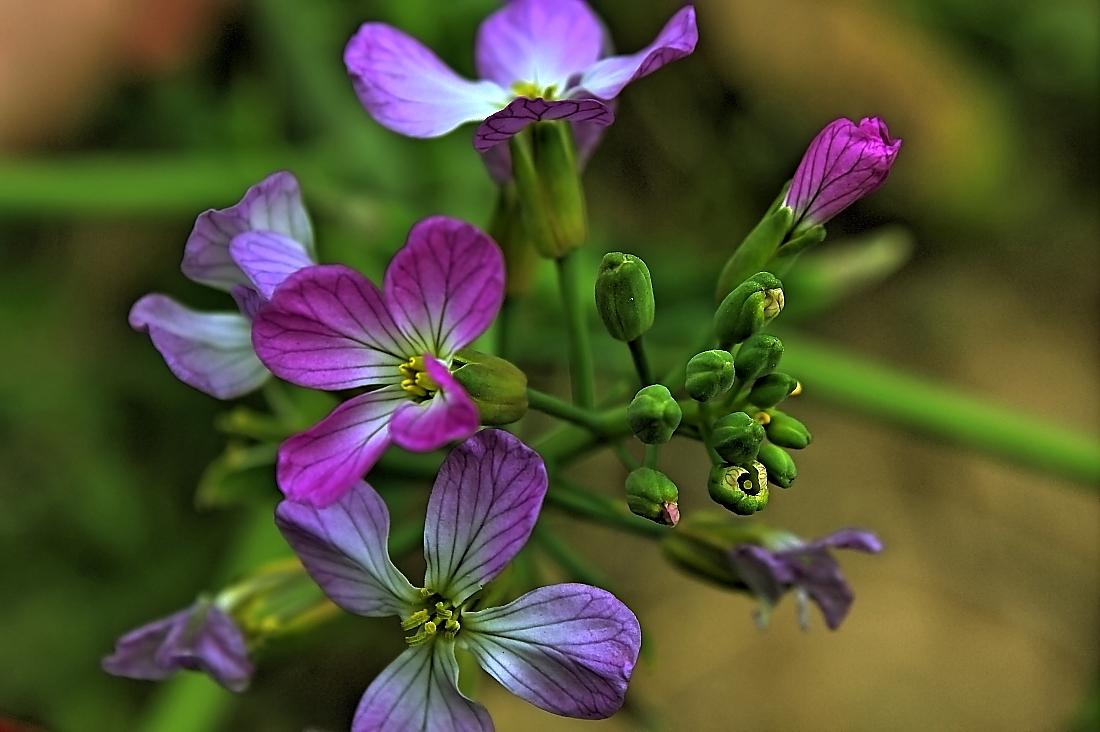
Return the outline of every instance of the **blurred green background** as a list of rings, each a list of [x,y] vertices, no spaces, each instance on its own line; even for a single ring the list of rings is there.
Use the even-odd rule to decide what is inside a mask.
[[[143,730],[161,687],[107,676],[98,667],[120,633],[188,604],[197,592],[219,586],[246,512],[194,510],[194,485],[225,442],[211,426],[226,406],[175,381],[146,337],[127,328],[126,312],[141,294],[158,290],[205,309],[229,308],[229,299],[186,281],[177,270],[183,243],[198,212],[231,204],[267,173],[289,167],[302,181],[325,261],[345,261],[377,276],[415,219],[442,212],[487,225],[495,194],[464,129],[436,141],[407,140],[378,127],[358,105],[342,67],[342,46],[361,21],[387,20],[423,40],[465,76],[473,76],[472,39],[495,0],[241,0],[105,0],[44,3],[9,0],[0,6],[0,659],[0,715],[60,731]],[[659,311],[653,339],[658,360],[690,356],[681,334],[706,317],[714,274],[792,172],[812,135],[835,117],[883,116],[904,145],[888,185],[831,223],[821,255],[844,250],[835,240],[898,224],[883,271],[909,261],[887,280],[856,277],[842,301],[815,285],[811,261],[789,293],[792,357],[806,337],[1013,409],[1036,424],[1095,436],[1100,406],[1097,339],[1100,10],[1092,0],[774,0],[700,0],[697,53],[630,87],[586,175],[593,232],[590,259],[614,249],[640,254],[653,270]],[[481,691],[500,729],[633,729],[642,723],[674,730],[1084,730],[1096,723],[1100,520],[1094,484],[982,454],[872,417],[806,382],[795,412],[815,431],[795,488],[777,495],[763,518],[810,538],[849,524],[877,530],[888,548],[880,558],[841,557],[859,598],[843,630],[799,632],[788,601],[764,634],[751,625],[752,599],[707,588],[665,566],[655,545],[550,517],[591,555],[645,625],[647,650],[630,697],[639,713],[596,724],[552,718],[486,683]],[[216,730],[345,730],[360,693],[403,644],[392,624],[346,617],[310,638],[269,648],[249,693],[232,701]],[[620,51],[632,52],[650,41],[678,3],[592,0]],[[561,392],[560,328],[551,310],[529,306],[525,368],[537,386]],[[672,451],[668,471],[681,486],[683,509],[704,508],[705,457],[694,443]],[[613,492],[623,476],[616,462],[597,457],[584,466],[591,479]],[[603,360],[623,370],[630,361],[607,336],[593,334]]]

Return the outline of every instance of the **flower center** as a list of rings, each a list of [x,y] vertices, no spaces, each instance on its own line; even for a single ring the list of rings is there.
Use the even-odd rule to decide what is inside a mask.
[[[536,82],[529,82],[521,81],[513,84],[512,89],[515,93],[517,97],[525,97],[531,99],[541,98],[548,101],[554,101],[556,92],[556,85],[552,85],[541,89]]]
[[[460,629],[461,607],[456,607],[448,600],[426,588],[420,590],[428,606],[417,611],[400,624],[405,631],[416,629],[416,633],[406,638],[406,642],[413,647],[421,645],[436,636],[442,630],[443,637],[449,640],[454,640]]]
[[[401,387],[415,398],[422,400],[430,399],[440,387],[430,376],[427,372],[424,356],[411,357],[406,363],[400,364],[399,368],[404,378],[401,383]]]

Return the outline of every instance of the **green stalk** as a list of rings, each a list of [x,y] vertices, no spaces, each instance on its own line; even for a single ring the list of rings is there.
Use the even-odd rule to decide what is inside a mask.
[[[601,436],[605,430],[599,413],[568,403],[553,396],[528,387],[528,407],[533,409],[558,418],[584,428]]]
[[[585,309],[582,305],[579,286],[582,280],[581,271],[582,262],[578,250],[572,250],[557,260],[559,279],[559,286],[569,342],[570,371],[574,404],[589,409],[595,405],[594,374]]]
[[[628,344],[635,368],[637,372],[643,388],[655,383],[652,376],[652,372],[645,352],[642,335],[634,340],[628,342]]]
[[[628,510],[624,501],[591,490],[558,476],[553,476],[546,498],[546,502],[569,513],[599,524],[626,531],[651,538],[662,538],[670,529],[637,516]]]

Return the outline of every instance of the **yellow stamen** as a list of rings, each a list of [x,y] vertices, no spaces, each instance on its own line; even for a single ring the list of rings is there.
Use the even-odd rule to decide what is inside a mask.
[[[430,376],[427,372],[424,356],[415,356],[399,366],[400,373],[405,377],[401,382],[401,387],[415,397],[421,399],[431,398],[440,387]]]
[[[552,85],[544,88],[539,87],[536,82],[515,82],[512,87],[517,97],[525,97],[531,99],[541,98],[549,101],[553,101],[555,97],[556,85]]]

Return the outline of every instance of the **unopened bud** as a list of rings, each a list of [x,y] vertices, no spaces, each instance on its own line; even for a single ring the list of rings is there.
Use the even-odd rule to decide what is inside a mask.
[[[482,426],[498,426],[515,422],[525,414],[528,408],[526,375],[509,361],[471,349],[462,349],[455,356],[452,363],[453,375],[477,406]]]
[[[667,388],[659,383],[641,389],[627,408],[627,421],[632,430],[641,442],[648,444],[660,444],[668,442],[682,420],[682,410]]]
[[[663,525],[674,526],[679,522],[678,495],[678,488],[664,473],[645,467],[633,470],[627,477],[625,486],[628,506],[634,514]]]
[[[759,272],[739,285],[723,299],[714,316],[714,330],[722,348],[726,349],[745,340],[763,328],[781,312],[785,302],[781,281],[769,272]]]
[[[764,427],[745,412],[735,412],[721,418],[716,422],[712,431],[710,445],[722,459],[731,464],[746,465],[756,460],[758,451],[765,435]]]
[[[778,446],[793,449],[803,449],[812,443],[812,436],[804,424],[798,420],[778,410],[769,410],[768,414],[770,419],[764,427],[768,440]]]
[[[756,380],[748,396],[748,402],[761,409],[769,409],[775,406],[788,397],[800,392],[801,386],[795,378],[787,374],[776,372],[762,377]]]
[[[769,481],[783,488],[789,488],[797,476],[797,469],[793,458],[782,448],[770,442],[764,442],[760,447],[757,459],[765,467]]]
[[[747,339],[738,350],[735,359],[735,373],[737,380],[741,383],[750,382],[770,373],[778,366],[784,350],[781,341],[773,335],[757,334]]]
[[[758,462],[753,462],[748,468],[734,465],[720,465],[712,468],[708,480],[708,493],[713,500],[734,513],[747,516],[763,509],[768,504],[769,492],[766,469]]]
[[[695,400],[705,402],[728,390],[732,386],[734,379],[734,358],[727,350],[710,350],[697,354],[687,363],[685,387],[688,393]]]
[[[655,313],[655,306],[650,272],[644,262],[635,256],[612,251],[604,256],[599,268],[595,288],[595,297],[597,309],[610,335],[618,340],[626,342],[633,341],[652,327]]]

